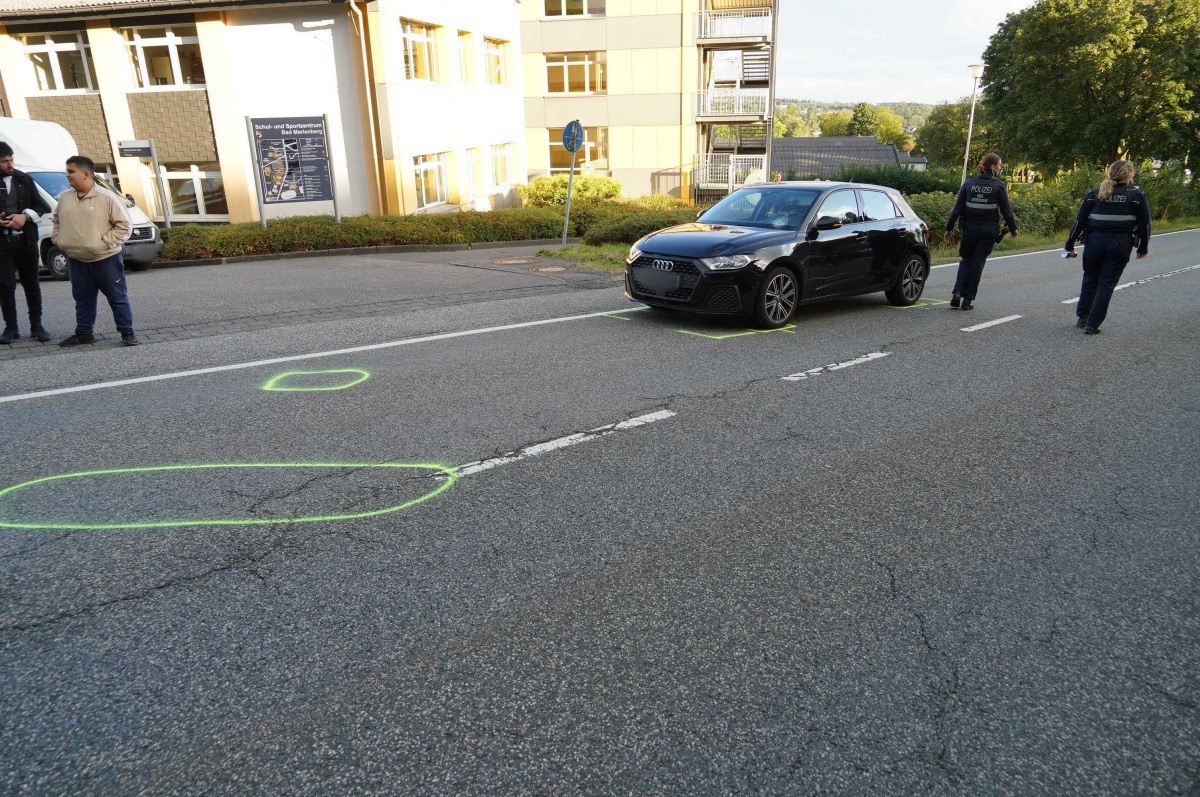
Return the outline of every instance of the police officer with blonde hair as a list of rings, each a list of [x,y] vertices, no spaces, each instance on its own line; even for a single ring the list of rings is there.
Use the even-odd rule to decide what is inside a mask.
[[[1076,311],[1077,319],[1076,326],[1089,335],[1097,334],[1106,316],[1109,303],[1135,245],[1138,259],[1146,257],[1151,229],[1149,200],[1142,188],[1130,184],[1134,173],[1133,163],[1119,159],[1108,167],[1107,176],[1099,187],[1089,191],[1082,203],[1075,223],[1066,242],[1064,257],[1075,257],[1074,244],[1086,234],[1083,262],[1083,278]]]

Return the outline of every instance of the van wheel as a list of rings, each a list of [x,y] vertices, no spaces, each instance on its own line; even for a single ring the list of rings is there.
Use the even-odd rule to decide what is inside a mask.
[[[138,272],[147,270],[150,264],[148,263],[136,263],[128,261],[124,263],[124,268],[129,271]]]
[[[45,261],[46,265],[49,270],[52,277],[57,280],[67,280],[69,276],[66,256],[59,247],[52,245],[46,250]]]
[[[913,254],[906,258],[901,268],[894,285],[886,291],[886,296],[890,303],[896,306],[910,306],[916,303],[923,293],[929,270],[921,256]]]
[[[795,311],[799,301],[799,286],[794,274],[788,269],[782,266],[775,266],[768,270],[763,277],[760,290],[756,298],[754,310],[754,320],[759,326],[769,329],[777,329],[785,325]]]

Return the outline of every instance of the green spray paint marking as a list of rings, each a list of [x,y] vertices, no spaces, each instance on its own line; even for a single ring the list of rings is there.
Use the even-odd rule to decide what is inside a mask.
[[[943,305],[949,304],[949,301],[932,299],[922,299],[912,305],[906,306],[882,305],[891,309],[927,309],[932,306]]]
[[[0,518],[0,529],[91,531],[119,529],[143,529],[200,526],[268,525],[282,523],[303,523],[350,520],[372,517],[398,512],[425,502],[452,487],[458,478],[455,468],[433,463],[225,463],[221,464],[178,465],[99,470],[64,474],[40,478],[8,487],[0,491],[0,507],[7,497],[21,490],[44,484],[78,478],[137,473],[223,469],[284,468],[302,469],[307,468],[351,469],[387,468],[437,471],[440,484],[433,490],[401,504],[367,512],[266,519],[193,519],[115,523],[39,522],[22,522]]]
[[[319,392],[343,390],[361,383],[370,377],[369,372],[359,369],[331,369],[329,370],[301,371],[290,371],[279,374],[273,377],[264,384],[261,389],[265,391],[276,392]],[[329,374],[354,374],[354,378],[342,384],[335,385],[306,387],[302,386],[289,386],[282,383],[290,377],[318,375],[327,375]]]
[[[748,330],[723,334],[710,334],[680,329],[674,330],[681,334],[689,335],[714,340],[722,340],[744,336],[766,334],[774,332],[783,332],[791,334],[795,334],[795,324],[788,324],[777,329],[767,330]]]
[[[644,306],[627,310],[606,312],[600,312],[599,315],[619,320],[629,321],[628,314],[634,312],[646,311],[650,308]]]

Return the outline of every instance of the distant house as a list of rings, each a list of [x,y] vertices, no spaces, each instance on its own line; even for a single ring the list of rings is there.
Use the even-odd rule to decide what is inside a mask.
[[[784,176],[834,178],[842,167],[856,165],[889,166],[896,167],[905,166],[919,170],[925,170],[927,162],[921,155],[914,159],[909,153],[900,151],[894,144],[881,144],[875,136],[811,137],[774,138],[772,142],[771,171],[778,172]]]
[[[897,152],[900,159],[901,165],[916,171],[926,171],[928,167],[928,160],[925,156],[919,155],[914,155],[910,152],[901,151]]]

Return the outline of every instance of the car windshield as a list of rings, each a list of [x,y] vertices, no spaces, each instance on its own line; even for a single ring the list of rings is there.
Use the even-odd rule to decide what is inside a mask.
[[[817,189],[776,188],[743,188],[726,197],[698,217],[701,223],[764,228],[798,230],[804,218],[820,194]]]

